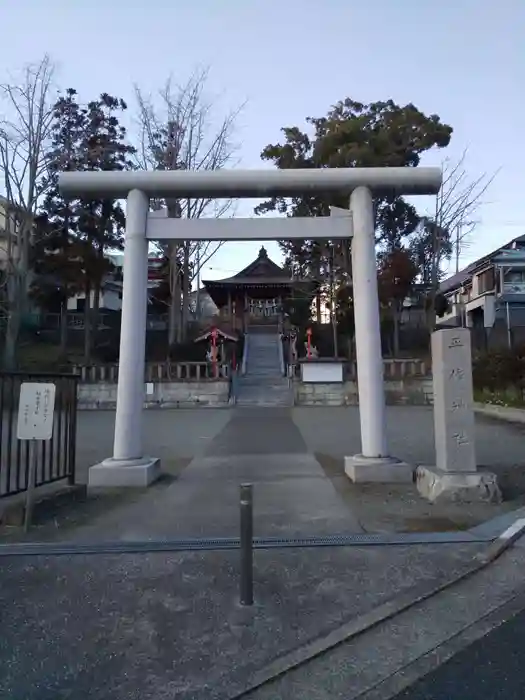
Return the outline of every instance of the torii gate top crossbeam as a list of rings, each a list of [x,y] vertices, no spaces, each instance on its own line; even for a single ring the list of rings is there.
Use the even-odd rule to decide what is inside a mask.
[[[90,171],[60,172],[59,177],[59,187],[64,195],[73,197],[88,196],[99,198],[124,198],[134,189],[140,190],[150,197],[169,198],[256,198],[278,196],[294,196],[307,193],[324,194],[337,192],[348,193],[361,186],[365,186],[377,194],[437,194],[442,184],[442,169],[429,167],[380,168],[335,168],[331,169],[257,170],[176,171]]]

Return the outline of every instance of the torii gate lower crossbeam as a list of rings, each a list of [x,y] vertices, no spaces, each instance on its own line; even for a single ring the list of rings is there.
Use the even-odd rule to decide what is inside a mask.
[[[92,486],[145,486],[159,475],[159,459],[143,455],[142,427],[147,301],[148,216],[150,196],[172,198],[293,196],[299,194],[347,194],[350,198],[351,223],[346,234],[340,222],[331,229],[324,221],[315,237],[353,237],[352,255],[357,363],[361,436],[361,454],[345,458],[345,470],[352,481],[412,481],[412,468],[390,456],[387,449],[382,355],[381,346],[374,229],[373,194],[436,194],[441,186],[441,171],[437,168],[343,168],[330,170],[307,169],[296,171],[245,171],[239,170],[204,172],[169,171],[141,172],[64,172],[59,175],[60,190],[67,196],[107,198],[127,197],[121,332],[116,417],[113,456],[90,469],[88,482]],[[172,219],[170,237],[177,238],[177,219]],[[300,231],[292,226],[293,237],[300,236]],[[309,237],[314,225],[309,221]]]

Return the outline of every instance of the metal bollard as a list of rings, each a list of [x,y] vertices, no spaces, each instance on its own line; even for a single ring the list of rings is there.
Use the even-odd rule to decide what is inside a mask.
[[[242,484],[240,488],[240,604],[246,606],[251,606],[253,603],[253,488],[252,484]]]

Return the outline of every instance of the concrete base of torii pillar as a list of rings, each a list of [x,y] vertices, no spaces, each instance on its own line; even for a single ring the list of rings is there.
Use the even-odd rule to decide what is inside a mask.
[[[344,469],[347,476],[355,483],[412,483],[414,480],[414,467],[407,463],[392,457],[367,457],[361,454],[344,458]]]
[[[142,457],[144,458],[134,460],[130,459],[121,460],[109,458],[100,463],[93,466],[89,469],[88,476],[88,487],[147,487],[161,476],[160,458],[156,458]]]

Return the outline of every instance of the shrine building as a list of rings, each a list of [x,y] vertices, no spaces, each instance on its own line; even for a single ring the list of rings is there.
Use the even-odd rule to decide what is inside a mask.
[[[277,325],[283,321],[283,302],[293,297],[294,292],[314,293],[314,285],[311,281],[294,279],[290,273],[270,259],[265,248],[261,247],[258,257],[243,270],[231,277],[220,280],[203,280],[203,285],[218,309],[220,318],[236,329],[244,331],[251,325]]]

